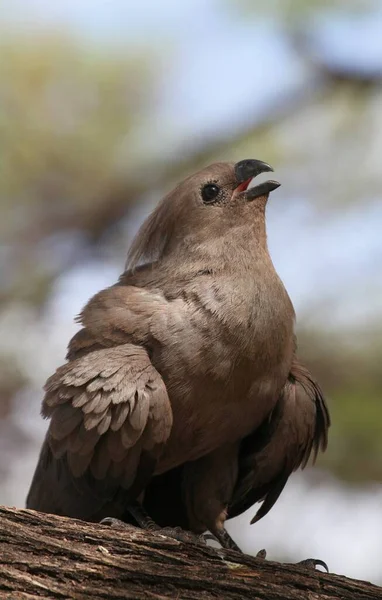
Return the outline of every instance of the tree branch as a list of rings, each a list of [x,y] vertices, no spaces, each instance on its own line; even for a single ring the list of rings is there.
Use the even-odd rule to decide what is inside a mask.
[[[259,600],[336,600],[376,600],[382,598],[382,589],[369,583],[304,569],[296,565],[275,563],[232,552],[216,550],[197,544],[185,544],[159,534],[149,533],[133,527],[123,530],[111,529],[105,526],[29,511],[0,507],[0,598],[35,599],[39,598],[60,599],[124,599],[173,598],[190,600],[194,599]]]

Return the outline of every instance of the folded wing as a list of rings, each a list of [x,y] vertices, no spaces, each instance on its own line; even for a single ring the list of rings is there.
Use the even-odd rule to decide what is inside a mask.
[[[149,339],[154,310],[148,293],[142,290],[143,300],[139,302],[140,289],[131,288],[108,288],[90,301],[92,321],[84,308],[86,326],[76,334],[69,345],[68,361],[47,380],[42,408],[42,415],[51,420],[27,501],[28,508],[88,518],[119,491],[134,489],[135,497],[152,475],[158,455],[170,434],[172,423],[172,411],[166,388],[161,376],[152,364],[146,346],[142,345],[143,338]],[[152,302],[159,304],[159,299],[153,294]],[[101,312],[104,320],[102,325]]]
[[[238,516],[257,502],[263,503],[250,523],[256,522],[268,513],[280,495],[291,473],[300,467],[305,467],[311,455],[314,461],[320,448],[323,452],[327,445],[327,437],[330,420],[328,411],[322,391],[307,369],[294,359],[289,377],[277,404],[269,418],[260,428],[244,439],[241,445],[239,459],[239,474],[232,501],[229,506],[228,517]]]
[[[115,347],[96,350],[62,366],[48,380],[45,387],[46,392],[42,409],[43,415],[51,419],[47,439],[55,458],[60,458],[65,454],[74,477],[80,477],[88,468],[96,479],[102,479],[110,474],[119,480],[122,487],[129,488],[134,480],[142,450],[155,452],[167,439],[171,430],[172,418],[171,408],[163,380],[152,365],[145,348],[131,344],[125,344]]]

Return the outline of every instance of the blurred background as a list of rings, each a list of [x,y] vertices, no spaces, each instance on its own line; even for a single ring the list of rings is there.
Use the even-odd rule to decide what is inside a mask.
[[[47,424],[39,416],[43,382],[64,359],[67,341],[77,328],[72,320],[92,294],[114,282],[123,269],[127,248],[140,223],[164,192],[185,175],[211,162],[255,157],[271,163],[282,186],[271,198],[268,207],[268,239],[273,259],[297,309],[301,357],[310,365],[329,397],[333,423],[328,451],[315,468],[293,476],[272,512],[256,526],[248,526],[256,508],[228,525],[242,549],[253,554],[265,546],[271,559],[295,561],[312,556],[327,561],[332,571],[382,583],[382,206],[382,6],[380,1],[270,0],[80,0],[14,0],[0,5],[0,503],[22,508]]]

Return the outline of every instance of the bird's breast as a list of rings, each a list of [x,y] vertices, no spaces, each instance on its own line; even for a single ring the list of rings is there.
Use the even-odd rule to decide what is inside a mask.
[[[193,460],[228,442],[242,438],[259,426],[271,411],[289,372],[293,351],[294,312],[288,296],[280,280],[276,278],[272,283],[247,282],[244,287],[236,282],[230,285],[228,281],[193,288],[187,298],[187,317],[182,327],[175,332],[172,340],[162,346],[153,358],[154,363],[162,375],[166,384],[173,410],[174,422],[173,429],[162,460],[159,469],[165,471],[187,460]]]

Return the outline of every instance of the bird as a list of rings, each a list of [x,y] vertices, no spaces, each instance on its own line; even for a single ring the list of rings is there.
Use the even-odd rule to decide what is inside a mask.
[[[297,356],[294,308],[268,252],[265,213],[268,197],[280,184],[272,179],[253,186],[258,174],[274,171],[270,165],[254,158],[236,162],[217,162],[186,178],[161,200],[143,224],[130,247],[124,272],[116,283],[92,296],[77,318],[81,327],[70,341],[65,363],[46,381],[41,413],[50,421],[26,501],[26,508],[96,522],[126,522],[129,514],[141,527],[186,530],[197,536],[209,530],[224,548],[240,550],[225,528],[226,521],[260,502],[253,523],[265,516],[277,500],[291,473],[326,449],[330,419],[325,398],[319,385]]]

